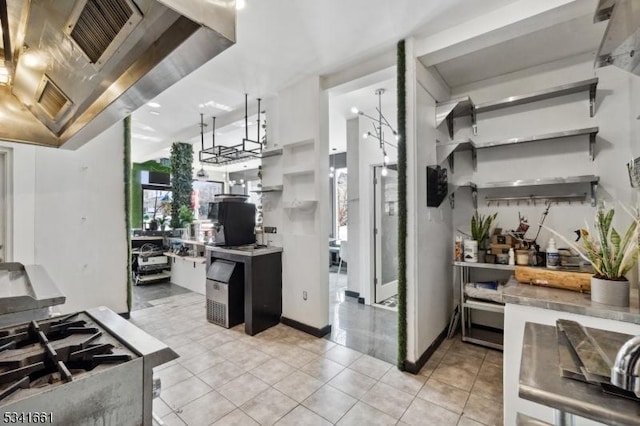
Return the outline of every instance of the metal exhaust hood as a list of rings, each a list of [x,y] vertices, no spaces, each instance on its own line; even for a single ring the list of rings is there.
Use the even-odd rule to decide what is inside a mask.
[[[595,63],[595,68],[612,65],[640,76],[640,0],[600,0],[594,18],[594,23],[609,20],[603,39],[597,53]]]
[[[45,0],[0,0],[0,49],[4,62],[0,68],[0,140],[74,149],[81,146],[235,43],[235,0],[72,0],[67,1]],[[9,81],[3,84],[3,69]]]

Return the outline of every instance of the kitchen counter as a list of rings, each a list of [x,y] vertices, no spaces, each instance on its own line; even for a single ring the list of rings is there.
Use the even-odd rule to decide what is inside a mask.
[[[515,286],[506,287],[503,293],[503,301],[508,304],[515,304],[589,316],[593,317],[640,324],[640,311],[638,289],[632,289],[630,298],[631,306],[627,308],[619,307],[592,302],[589,294],[553,288],[523,284],[519,284]]]
[[[619,397],[606,394],[597,386],[562,377],[560,371],[557,340],[555,327],[527,322],[525,326],[520,369],[519,396],[524,399],[538,403],[564,412],[573,414],[607,424],[626,425],[640,425],[640,404],[634,401]]]
[[[271,254],[276,253],[280,253],[284,250],[280,247],[275,247],[275,246],[255,248],[254,246],[244,246],[240,247],[226,248],[214,246],[206,246],[206,250],[215,253],[223,253],[236,255],[241,256],[258,256]]]

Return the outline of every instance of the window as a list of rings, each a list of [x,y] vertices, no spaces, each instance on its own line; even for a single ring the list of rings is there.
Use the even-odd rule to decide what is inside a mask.
[[[142,204],[143,224],[147,224],[154,219],[166,218],[166,224],[169,224],[171,213],[171,190],[166,188],[143,185],[142,190]]]
[[[339,240],[347,240],[347,225],[348,221],[347,206],[347,168],[341,168],[335,170],[334,201],[335,211],[334,215],[335,219],[334,228],[334,235]]]
[[[214,195],[221,194],[224,192],[224,183],[216,181],[201,181],[197,180],[193,182],[193,196],[195,209],[197,213],[197,220],[208,220],[209,203],[214,201]]]

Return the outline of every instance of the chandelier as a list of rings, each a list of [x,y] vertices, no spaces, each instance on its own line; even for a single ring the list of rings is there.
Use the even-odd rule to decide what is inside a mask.
[[[245,114],[244,118],[245,136],[239,144],[230,146],[216,145],[215,138],[215,117],[211,117],[213,126],[212,133],[212,146],[208,148],[204,148],[204,143],[203,130],[206,125],[203,121],[203,114],[201,114],[201,150],[199,154],[199,159],[201,163],[206,163],[216,165],[221,165],[246,161],[255,158],[261,158],[263,146],[263,144],[260,140],[260,135],[261,99],[257,98],[258,109],[257,120],[258,124],[257,129],[257,136],[255,140],[249,139],[248,128],[248,95],[245,93]]]
[[[386,148],[387,145],[397,149],[397,144],[389,142],[385,138],[385,128],[387,128],[394,137],[394,141],[399,140],[399,134],[390,124],[383,114],[381,104],[381,96],[385,93],[385,89],[381,88],[375,91],[375,93],[378,97],[378,106],[375,110],[379,113],[377,118],[371,116],[359,110],[355,107],[351,108],[352,113],[360,115],[370,120],[373,128],[373,132],[368,131],[361,136],[365,139],[371,138],[377,140],[383,156],[383,163],[382,176],[386,176],[388,173],[387,167],[389,160]]]

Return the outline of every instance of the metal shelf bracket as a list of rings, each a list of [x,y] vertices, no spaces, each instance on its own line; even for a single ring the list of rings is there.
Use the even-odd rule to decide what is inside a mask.
[[[473,166],[473,170],[476,171],[477,171],[477,151],[474,145],[471,145],[471,153]],[[453,171],[452,172],[453,174]]]
[[[594,117],[595,116],[596,96],[597,87],[597,83],[591,85],[589,91],[590,111],[590,117]]]
[[[590,184],[590,189],[591,205],[592,207],[596,207],[597,203],[597,198],[596,193],[597,195],[598,182],[593,180]]]
[[[589,157],[591,161],[594,161],[595,155],[595,150],[596,134],[595,132],[591,132],[589,138]]]

